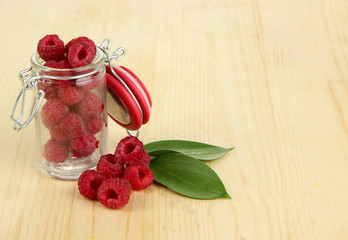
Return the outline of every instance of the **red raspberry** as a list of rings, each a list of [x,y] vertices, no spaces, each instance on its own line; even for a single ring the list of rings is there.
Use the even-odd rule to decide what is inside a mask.
[[[76,83],[77,86],[81,86],[82,87],[86,90],[91,90],[97,88],[99,85],[100,87],[101,88],[106,88],[105,83],[107,81],[103,81],[105,77],[101,74],[100,73],[96,73],[91,75],[77,80]],[[103,84],[105,85],[102,85]]]
[[[47,62],[47,61],[54,60],[60,60],[64,58],[64,57],[65,52],[64,43],[57,35],[53,34],[54,35],[47,35],[41,39],[38,43],[37,47],[37,51],[41,58]]]
[[[80,194],[89,199],[93,200],[97,200],[98,198],[97,194],[100,186],[103,183],[105,179],[103,175],[99,173],[94,170],[88,170],[83,172],[80,176],[78,180],[78,187]]]
[[[143,155],[143,143],[136,137],[130,136],[121,140],[118,144],[115,151],[115,154],[118,159],[126,165],[128,166],[141,163],[141,162]]]
[[[148,153],[144,150],[143,151],[142,157],[140,162],[144,164],[149,165],[150,163],[150,157]]]
[[[94,56],[96,53],[96,47],[94,41],[84,36],[80,36],[82,37],[75,38],[71,40],[71,41],[66,44],[65,49],[66,54],[68,54],[69,49],[72,44],[77,43],[85,43],[87,44],[92,48]]]
[[[69,134],[68,136],[67,132],[62,131],[58,123],[57,125],[55,125],[50,129],[50,133],[51,137],[59,142],[64,143],[66,143],[67,140],[69,140]]]
[[[68,69],[72,68],[68,61],[65,59],[63,59],[59,61],[53,60],[51,60],[45,63],[44,66],[52,68],[61,69]]]
[[[61,119],[65,117],[65,116],[69,111],[69,109],[61,100],[57,99],[49,99],[44,105],[42,108],[41,115],[42,121],[44,125],[48,128],[51,128],[52,126],[57,124]]]
[[[73,154],[78,157],[83,157],[91,155],[95,150],[97,145],[96,138],[92,135],[87,134],[70,140],[70,145]]]
[[[76,43],[72,44],[69,48],[68,55],[68,60],[71,66],[75,68],[84,66],[88,65],[93,62],[95,55],[95,53],[90,45],[83,42],[84,43]]]
[[[85,124],[85,129],[91,134],[95,134],[101,131],[101,130],[103,126],[104,122],[102,117],[96,117],[98,118],[93,118],[86,121]]]
[[[41,71],[40,70],[40,74],[50,76],[66,77],[70,77],[72,74],[71,70],[68,70],[72,68],[71,66],[66,59],[63,59],[58,61],[56,60],[51,60],[45,63],[44,66],[48,67],[48,68]],[[48,79],[48,83],[53,84],[53,83],[58,85],[61,86],[70,85],[70,84],[69,80],[60,80]],[[64,70],[66,71],[61,71]]]
[[[44,81],[39,81],[37,85],[38,89],[43,91],[44,93],[44,98],[49,99],[56,98],[57,96],[57,88],[51,84]]]
[[[83,99],[85,92],[83,88],[72,86],[65,86],[63,87],[59,87],[58,90],[58,97],[66,104],[70,106],[79,102]]]
[[[71,139],[76,138],[82,136],[85,132],[85,130],[83,122],[79,115],[75,113],[69,113],[60,121],[59,126],[62,132],[66,133],[69,137]]]
[[[117,161],[116,157],[112,154],[102,155],[97,165],[97,171],[101,173],[107,178],[120,178],[122,175],[124,168],[123,164],[121,162]]]
[[[47,142],[46,142],[43,148],[43,154],[47,161],[55,163],[63,163],[68,156],[69,152],[68,146],[61,144],[55,140],[53,139],[51,139]]]
[[[123,161],[123,163],[127,166],[142,164],[144,164],[149,165],[150,163],[150,157],[144,149],[143,148],[140,155],[139,153],[139,157],[135,158],[132,160],[122,160],[118,158],[118,161]]]
[[[153,183],[154,175],[152,171],[150,169],[148,165],[144,164],[139,164],[137,165],[132,165],[127,167],[124,171],[123,176],[122,178],[130,183],[133,189],[138,191],[146,188],[152,184]]]
[[[91,92],[87,92],[85,95],[84,99],[77,104],[75,108],[77,112],[81,115],[82,118],[86,120],[88,119],[97,117],[99,114],[103,112],[104,106],[101,99],[95,94]]]
[[[126,181],[121,179],[115,178],[111,178],[106,180],[100,185],[100,186],[98,190],[98,200],[105,206],[111,208],[120,208],[124,206],[128,203],[130,196],[131,192],[131,188],[130,184]]]

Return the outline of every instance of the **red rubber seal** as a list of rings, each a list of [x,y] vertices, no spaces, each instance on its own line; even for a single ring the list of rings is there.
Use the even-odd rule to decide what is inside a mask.
[[[152,107],[152,103],[150,95],[147,89],[143,83],[132,71],[127,68],[123,66],[119,66],[125,70],[134,77],[141,86],[145,93],[149,102],[150,106],[151,107]]]
[[[132,92],[138,103],[142,113],[142,124],[145,124],[150,120],[152,102],[150,96],[150,95],[145,86],[141,81],[132,71],[125,67],[121,66],[112,65],[113,69],[120,78],[122,79],[129,89]],[[113,76],[109,65],[107,65],[106,68],[106,72],[110,74],[110,76]],[[124,90],[127,91],[127,89]],[[134,101],[134,99],[131,100]]]
[[[149,94],[144,85],[136,75],[128,69],[124,67],[117,66],[113,66],[113,69],[116,73],[125,83],[132,92],[134,96],[138,102],[141,108],[143,116],[142,124],[146,124],[149,121],[151,113],[151,101],[149,97],[148,98]]]
[[[120,122],[116,119],[116,116],[112,116],[109,112],[109,116],[120,125],[125,128],[129,130],[137,130],[141,127],[142,123],[142,118],[141,113],[138,107],[138,106],[131,95],[117,79],[107,72],[106,74],[107,86],[108,90],[111,94],[112,95],[116,95],[123,103],[130,117],[130,124],[126,125]],[[114,102],[118,102],[116,98]],[[119,103],[114,103],[117,104]]]

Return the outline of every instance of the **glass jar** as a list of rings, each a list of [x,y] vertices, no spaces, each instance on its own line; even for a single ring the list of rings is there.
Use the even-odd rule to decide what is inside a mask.
[[[36,81],[32,81],[38,95],[43,95],[39,102],[38,107],[34,113],[36,125],[36,134],[39,157],[39,168],[48,176],[60,179],[69,180],[73,180],[78,179],[79,175],[84,171],[95,167],[101,155],[107,154],[107,118],[106,95],[106,84],[104,54],[98,47],[94,61],[89,65],[82,67],[70,69],[55,69],[44,66],[44,61],[39,57],[38,53],[34,53],[31,59],[31,79],[36,79]],[[25,91],[25,85],[22,91]]]

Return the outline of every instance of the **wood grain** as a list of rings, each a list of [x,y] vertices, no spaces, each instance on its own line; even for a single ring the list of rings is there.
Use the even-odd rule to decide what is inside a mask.
[[[2,0],[0,4],[0,74],[2,84],[0,98],[2,104],[0,146],[0,239],[225,239],[229,240],[302,239],[348,239],[348,51],[347,1],[337,0],[284,1],[266,0],[207,1],[203,0],[181,1],[80,1],[37,1]],[[144,143],[164,139],[184,139],[237,148],[222,159],[208,163],[219,175],[233,199],[198,200],[182,197],[155,183],[145,191],[134,192],[127,207],[115,211],[105,208],[99,203],[86,200],[78,193],[76,182],[54,180],[42,175],[37,166],[34,123],[14,134],[9,114],[20,85],[17,75],[20,70],[29,67],[29,58],[35,50],[37,41],[47,33],[56,33],[63,39],[68,40],[84,34],[99,43],[105,38],[111,38],[113,50],[122,45],[127,49],[127,54],[120,64],[129,67],[141,77],[152,96],[153,105],[151,121],[141,129],[141,139]],[[125,131],[115,124],[109,124],[109,151],[113,151],[118,141],[126,135]]]

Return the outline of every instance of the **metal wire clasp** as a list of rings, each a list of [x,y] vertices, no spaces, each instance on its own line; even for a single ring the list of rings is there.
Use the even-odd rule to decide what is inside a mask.
[[[126,49],[122,47],[117,48],[113,53],[112,55],[109,55],[107,51],[110,49],[110,40],[108,39],[104,39],[100,47],[98,47],[102,50],[106,57],[106,62],[110,63],[112,59],[115,59],[117,61],[124,57],[126,53]]]
[[[34,76],[30,74],[24,74],[31,71],[31,68],[30,68],[22,70],[19,74],[19,78],[22,82],[23,86],[21,90],[18,94],[15,101],[11,112],[10,117],[15,123],[13,129],[15,132],[26,126],[33,118],[38,111],[41,103],[44,96],[44,92],[42,90],[38,90],[37,85],[37,81],[42,77],[40,76]],[[22,119],[24,114],[25,106],[26,95],[26,91],[29,90],[33,89],[34,87],[34,95],[30,109],[29,115],[27,119],[23,122],[21,122]],[[14,116],[16,112],[17,106],[20,101],[21,103],[20,112],[18,116],[16,117]]]

